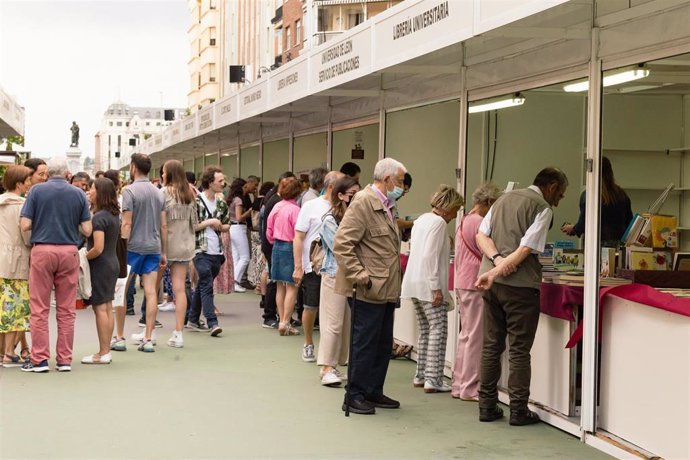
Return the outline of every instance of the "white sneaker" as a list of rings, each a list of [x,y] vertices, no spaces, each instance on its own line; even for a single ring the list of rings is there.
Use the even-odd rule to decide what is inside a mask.
[[[340,378],[342,382],[346,382],[348,380],[347,373],[347,372],[344,373],[340,372],[337,368],[333,370],[339,378]]]
[[[234,291],[237,292],[242,293],[246,292],[246,289],[237,283],[235,283],[234,286]]]
[[[312,344],[304,344],[303,349],[302,358],[304,362],[315,362],[316,360],[314,353],[314,345]]]
[[[167,343],[168,346],[176,348],[183,348],[184,343],[183,338],[182,332],[180,331],[173,331],[171,336]]]
[[[413,380],[413,386],[416,388],[424,387],[425,381],[425,379],[423,378],[414,377]]]
[[[442,382],[440,386],[432,384],[428,379],[424,384],[424,393],[442,393],[449,392],[452,390],[451,386],[444,382]]]
[[[336,370],[332,369],[324,374],[321,378],[321,384],[324,386],[337,386],[342,384],[342,379],[338,375]]]
[[[142,333],[136,333],[131,335],[131,340],[136,343],[139,344],[143,343],[144,339],[145,331],[140,332]],[[157,344],[156,337],[156,333],[155,329],[152,333],[151,340],[152,344],[155,345]]]
[[[158,306],[159,311],[165,312],[174,311],[175,311],[176,307],[175,303],[171,302],[166,302]]]

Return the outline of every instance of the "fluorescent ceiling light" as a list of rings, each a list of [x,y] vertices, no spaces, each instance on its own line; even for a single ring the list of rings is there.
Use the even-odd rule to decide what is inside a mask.
[[[525,101],[525,98],[518,93],[511,96],[472,104],[468,109],[468,113],[476,113],[493,110],[522,105]]]
[[[649,76],[649,69],[639,67],[634,69],[630,69],[603,76],[603,86],[606,87],[618,85],[628,82],[638,80]],[[589,81],[585,80],[577,83],[569,84],[564,86],[564,91],[569,92],[581,92],[589,90]]]

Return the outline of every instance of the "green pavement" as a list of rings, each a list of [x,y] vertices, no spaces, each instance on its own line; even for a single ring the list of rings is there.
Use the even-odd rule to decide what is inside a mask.
[[[59,373],[53,370],[46,374],[23,373],[16,369],[0,369],[0,459],[228,459],[243,458],[474,459],[596,459],[609,457],[565,433],[544,424],[525,427],[510,427],[505,419],[491,423],[478,423],[476,403],[456,401],[447,394],[426,394],[410,385],[415,363],[405,360],[391,361],[385,392],[403,403],[401,410],[378,410],[376,416],[345,416],[341,409],[343,390],[320,386],[317,365],[301,362],[302,337],[280,337],[276,331],[260,328],[258,298],[252,294],[218,295],[216,304],[226,313],[220,318],[224,333],[217,339],[206,334],[185,331],[185,349],[173,349],[165,345],[173,323],[173,313],[158,314],[165,327],[158,330],[157,353],[144,354],[128,343],[129,351],[115,354],[111,366],[89,366],[78,364],[81,357],[95,351],[96,333],[91,310],[78,311],[72,373]],[[134,317],[128,317],[127,334],[140,331]]]

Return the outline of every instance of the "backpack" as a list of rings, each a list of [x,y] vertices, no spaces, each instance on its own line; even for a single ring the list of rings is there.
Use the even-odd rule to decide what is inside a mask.
[[[312,269],[314,273],[319,274],[323,265],[325,254],[320,236],[311,242],[309,254],[309,259],[312,265]]]

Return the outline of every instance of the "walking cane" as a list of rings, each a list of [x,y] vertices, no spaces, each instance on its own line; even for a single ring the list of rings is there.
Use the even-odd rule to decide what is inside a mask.
[[[351,376],[352,359],[353,347],[353,339],[355,319],[355,314],[356,292],[357,286],[355,283],[353,286],[351,312],[350,338],[349,349],[348,364],[347,375],[348,381],[346,386],[345,403],[345,416],[349,418],[349,411]]]

